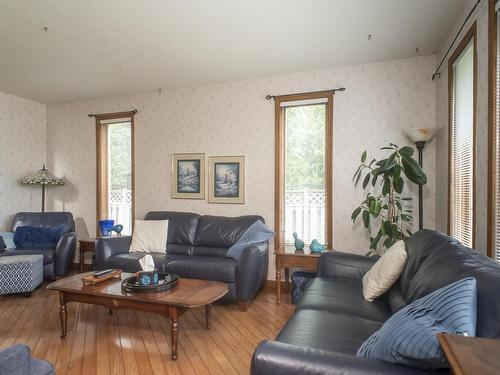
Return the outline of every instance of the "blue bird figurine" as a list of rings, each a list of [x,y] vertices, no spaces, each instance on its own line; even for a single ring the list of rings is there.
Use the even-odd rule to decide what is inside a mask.
[[[294,240],[295,238],[294,245],[297,251],[298,250],[303,250],[305,245],[304,241],[298,238],[298,236],[296,232],[294,232],[293,234]]]
[[[115,225],[109,230],[112,231],[116,232],[118,236],[121,236],[121,233],[123,229],[123,225],[119,224]]]
[[[316,239],[313,239],[313,240],[310,245],[310,249],[311,253],[320,253],[325,250],[325,245],[320,244]]]

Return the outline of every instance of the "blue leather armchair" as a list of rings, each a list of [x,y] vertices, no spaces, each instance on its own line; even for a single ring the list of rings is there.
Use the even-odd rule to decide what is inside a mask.
[[[44,257],[44,278],[52,279],[67,274],[70,270],[75,255],[76,243],[76,235],[74,231],[74,224],[73,215],[68,212],[19,212],[14,217],[11,226],[11,231],[15,232],[18,227],[23,226],[44,227],[42,228],[55,227],[63,227],[63,233],[55,248],[38,247],[28,248],[20,248],[10,249],[0,254],[0,256],[42,254]]]
[[[55,375],[55,368],[48,362],[32,358],[30,353],[30,349],[28,346],[21,344],[16,344],[4,350],[0,351],[0,374],[19,375]]]

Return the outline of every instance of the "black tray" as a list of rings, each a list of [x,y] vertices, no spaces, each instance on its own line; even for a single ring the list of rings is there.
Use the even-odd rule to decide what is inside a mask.
[[[159,292],[168,290],[178,286],[179,276],[175,274],[159,274],[159,283],[154,285],[149,285],[145,286],[138,284],[136,276],[129,277],[122,281],[122,289],[128,292]]]

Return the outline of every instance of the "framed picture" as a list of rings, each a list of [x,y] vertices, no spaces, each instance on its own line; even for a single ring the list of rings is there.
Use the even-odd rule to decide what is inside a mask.
[[[243,204],[245,200],[245,156],[221,156],[219,157],[209,157],[209,196],[208,201],[211,203],[224,203]]]
[[[179,154],[172,154],[172,178],[171,197],[177,199],[205,199],[205,153],[181,153]]]

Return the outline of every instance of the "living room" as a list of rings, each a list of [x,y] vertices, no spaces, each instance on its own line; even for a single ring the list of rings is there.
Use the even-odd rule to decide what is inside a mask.
[[[495,0],[257,1],[85,1],[81,0],[27,1],[3,0],[0,15],[0,251],[0,374],[107,373],[397,374],[444,373],[485,374],[498,372],[500,299],[494,297],[494,287],[500,280],[499,149],[498,6]],[[460,309],[443,318],[434,303],[448,303],[452,293],[460,294]],[[419,307],[436,314],[419,321]],[[403,343],[393,336],[410,337],[417,331],[423,335]]]

